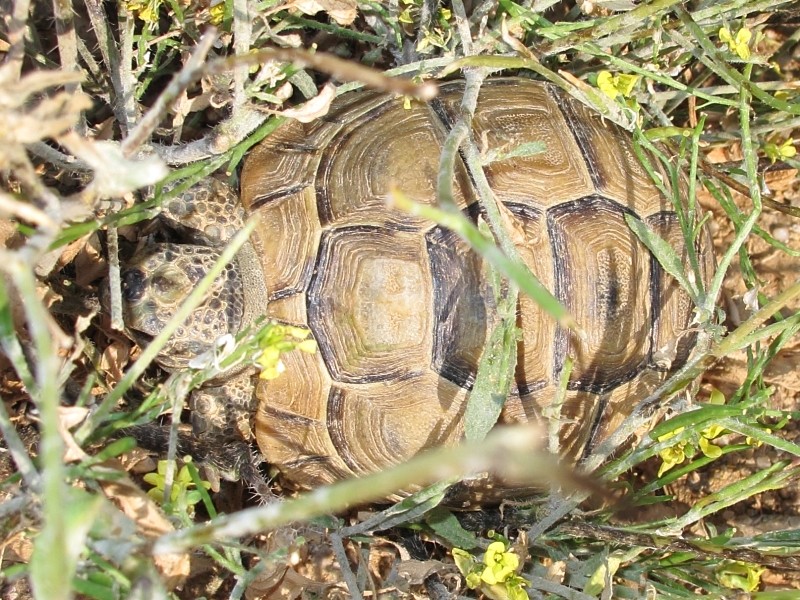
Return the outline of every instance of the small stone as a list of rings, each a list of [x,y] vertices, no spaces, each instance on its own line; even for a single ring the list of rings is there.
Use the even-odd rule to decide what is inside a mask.
[[[765,455],[757,456],[755,460],[756,466],[760,469],[766,469],[772,466],[772,461],[769,457]]]
[[[784,226],[777,226],[772,228],[771,233],[774,238],[779,242],[784,243],[788,242],[790,237],[788,228]]]

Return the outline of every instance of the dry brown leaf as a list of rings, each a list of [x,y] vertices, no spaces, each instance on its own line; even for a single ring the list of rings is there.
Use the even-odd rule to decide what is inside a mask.
[[[17,228],[15,222],[4,218],[0,218],[0,247],[6,248],[10,248],[14,246],[14,242],[17,237]]]
[[[24,341],[30,341],[27,325],[27,315],[25,311],[25,304],[10,279],[6,277],[5,284],[9,300],[10,309],[15,330],[19,338]],[[73,342],[72,338],[63,332],[51,314],[48,311],[45,315],[45,321],[52,338],[54,349],[61,354],[72,346]],[[43,305],[48,309],[62,298],[48,286],[37,282],[36,292]]]
[[[283,569],[273,572],[267,577],[258,577],[249,585],[244,596],[249,600],[294,600],[298,598],[305,592],[321,596],[330,588],[332,584],[322,583],[306,578],[289,567],[284,567]]]
[[[76,462],[89,457],[77,443],[69,430],[82,422],[88,413],[88,409],[84,407],[70,406],[61,406],[58,408],[59,424],[59,432],[65,444],[64,462]]]
[[[97,479],[107,497],[127,516],[135,522],[139,533],[144,537],[150,540],[154,540],[167,533],[174,531],[173,526],[163,513],[158,505],[148,496],[131,480],[126,475],[113,481]],[[168,589],[172,589],[184,583],[190,572],[190,559],[187,553],[160,555],[153,557],[154,563],[164,579]],[[123,472],[122,467],[118,461],[107,461],[106,465],[118,474]]]
[[[409,586],[419,586],[423,585],[426,578],[433,573],[437,573],[446,570],[450,570],[454,568],[452,564],[448,565],[439,560],[429,560],[423,561],[411,559],[402,562],[398,567],[398,577],[402,580]],[[407,591],[408,587],[404,587],[402,591]]]
[[[100,363],[100,370],[106,374],[107,383],[111,385],[119,382],[124,375],[123,370],[130,361],[131,345],[127,340],[119,339],[115,339],[110,345],[106,347],[101,356]]]
[[[743,155],[741,145],[740,143],[736,142],[713,148],[705,154],[705,157],[710,163],[715,164],[742,160]]]
[[[99,239],[96,233],[92,233],[84,242],[74,259],[76,276],[75,281],[77,285],[85,287],[97,280],[106,275],[108,267],[102,251]]]
[[[10,562],[29,563],[33,550],[33,541],[25,531],[16,531],[11,536],[4,540],[0,546],[2,553],[4,565]]]
[[[785,192],[791,189],[797,179],[798,169],[784,169],[769,170],[765,171],[764,176],[765,185],[773,194],[779,192]]]
[[[322,11],[328,14],[337,24],[345,26],[351,24],[355,19],[357,15],[357,4],[356,0],[294,0],[288,4],[296,8],[305,14],[310,15],[314,15],[318,12]]]
[[[328,83],[322,89],[317,96],[297,107],[281,111],[280,114],[286,117],[292,118],[302,123],[309,123],[327,114],[331,104],[336,95],[336,89],[332,84]]]
[[[147,450],[137,446],[121,455],[118,458],[125,471],[136,474],[143,474],[153,472],[157,470],[157,463]]]

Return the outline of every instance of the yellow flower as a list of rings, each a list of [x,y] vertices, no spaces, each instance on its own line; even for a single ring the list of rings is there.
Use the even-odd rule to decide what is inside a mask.
[[[159,0],[129,0],[125,3],[125,7],[128,12],[145,22],[154,23],[158,20],[159,5]]]
[[[631,94],[639,78],[639,75],[621,74],[612,75],[609,71],[600,71],[597,76],[597,85],[600,90],[612,99],[616,99],[618,96],[629,97]]]
[[[516,571],[519,567],[519,556],[511,550],[507,550],[504,542],[496,541],[490,544],[484,555],[483,564],[479,563],[469,552],[458,548],[453,548],[452,553],[456,566],[464,577],[469,589],[479,589],[485,596],[494,600],[527,600],[528,596],[524,589],[527,583]]]
[[[481,584],[481,577],[480,573],[474,571],[469,573],[466,577],[466,584],[469,589],[477,589]]]
[[[484,563],[486,567],[481,575],[481,579],[485,582],[489,584],[503,583],[514,573],[519,566],[519,557],[512,551],[507,551],[504,543],[498,541],[490,544],[484,556]]]
[[[732,589],[737,589],[746,592],[751,592],[760,586],[760,578],[765,570],[764,568],[754,564],[737,561],[727,561],[718,566],[715,574],[718,582],[725,587]]]
[[[266,380],[271,380],[276,378],[285,371],[285,366],[281,359],[282,354],[296,349],[308,353],[315,353],[317,349],[317,343],[310,335],[309,330],[299,327],[272,323],[264,331],[259,341],[260,352],[255,361],[257,366],[261,369],[260,378]]]
[[[209,22],[215,26],[220,25],[223,21],[225,13],[225,3],[221,2],[209,8]]]
[[[780,144],[770,142],[764,145],[764,152],[771,161],[772,164],[779,160],[784,160],[788,158],[792,158],[797,155],[797,150],[794,145],[794,140],[791,137]]]
[[[702,452],[706,456],[710,458],[717,458],[722,455],[722,451],[720,447],[710,443],[709,438],[701,437],[699,441],[699,445]]]
[[[718,437],[723,433],[724,429],[718,425],[712,425],[701,431],[701,436],[699,442],[700,449],[704,455],[710,458],[717,458],[722,455],[722,451],[720,447],[710,443],[710,441]]]
[[[662,460],[662,464],[658,472],[658,477],[660,477],[666,472],[685,461],[686,457],[684,449],[685,445],[685,442],[681,442],[675,446],[662,450],[659,454]]]
[[[659,452],[662,462],[661,466],[658,473],[659,478],[666,472],[685,461],[686,457],[685,449],[688,441],[682,441]],[[684,430],[683,426],[658,437],[658,442],[662,442],[676,436]]]
[[[750,53],[749,43],[752,37],[751,31],[746,28],[740,28],[734,36],[728,27],[722,27],[718,33],[719,39],[729,47],[730,51],[736,54],[743,60],[749,59]]]

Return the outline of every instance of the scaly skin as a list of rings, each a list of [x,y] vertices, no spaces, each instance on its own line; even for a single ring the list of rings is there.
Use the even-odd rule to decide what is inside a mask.
[[[194,244],[150,244],[127,261],[122,274],[124,319],[128,335],[141,345],[145,345],[160,332],[184,300],[218,259],[222,248],[243,224],[243,213],[236,194],[226,185],[214,179],[208,179],[166,203],[161,218],[167,227],[179,232]],[[202,456],[206,467],[211,467],[210,479],[246,480],[262,497],[267,495],[267,487],[257,469],[258,462],[248,443],[253,439],[251,420],[256,408],[252,371],[247,370],[223,381],[194,390],[189,401],[194,440],[182,442],[181,448]],[[173,335],[157,357],[157,362],[168,371],[187,368],[193,358],[213,349],[216,339],[225,334],[235,335],[246,325],[243,284],[239,265],[233,261],[214,282],[208,296]],[[159,435],[145,434],[151,441]]]

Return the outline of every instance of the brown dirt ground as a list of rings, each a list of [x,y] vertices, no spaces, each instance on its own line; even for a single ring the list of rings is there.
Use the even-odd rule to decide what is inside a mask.
[[[800,527],[800,482],[794,482],[782,490],[762,493],[732,506],[713,519],[716,525],[735,527],[738,535],[750,536],[766,532]],[[690,507],[699,499],[787,457],[772,447],[763,446],[746,452],[729,454],[705,468],[673,483],[667,491],[675,496],[676,502]],[[774,358],[764,373],[765,384],[774,388],[768,407],[779,410],[797,410],[800,405],[800,336],[794,336]],[[760,290],[770,298],[800,280],[800,260],[774,248],[753,234],[747,241],[747,250],[762,284]],[[708,393],[713,385],[728,397],[744,382],[747,371],[747,355],[742,351],[722,359],[705,375],[702,382],[703,392]],[[750,315],[742,298],[746,291],[738,262],[734,262],[727,274],[720,303],[728,316],[728,326],[733,328]],[[800,222],[776,210],[765,209],[758,221],[760,227],[795,250],[800,249]],[[800,181],[795,170],[781,170],[767,176],[766,182],[778,201],[800,208]],[[712,216],[711,228],[718,257],[729,247],[734,235],[732,225],[713,199],[706,195],[699,199]],[[768,585],[800,587],[800,574],[787,575],[768,571],[761,579]],[[800,436],[800,424],[791,421],[780,434],[797,443]],[[743,212],[749,211],[750,200],[737,194],[734,200]],[[785,312],[796,312],[800,306],[799,300]]]

